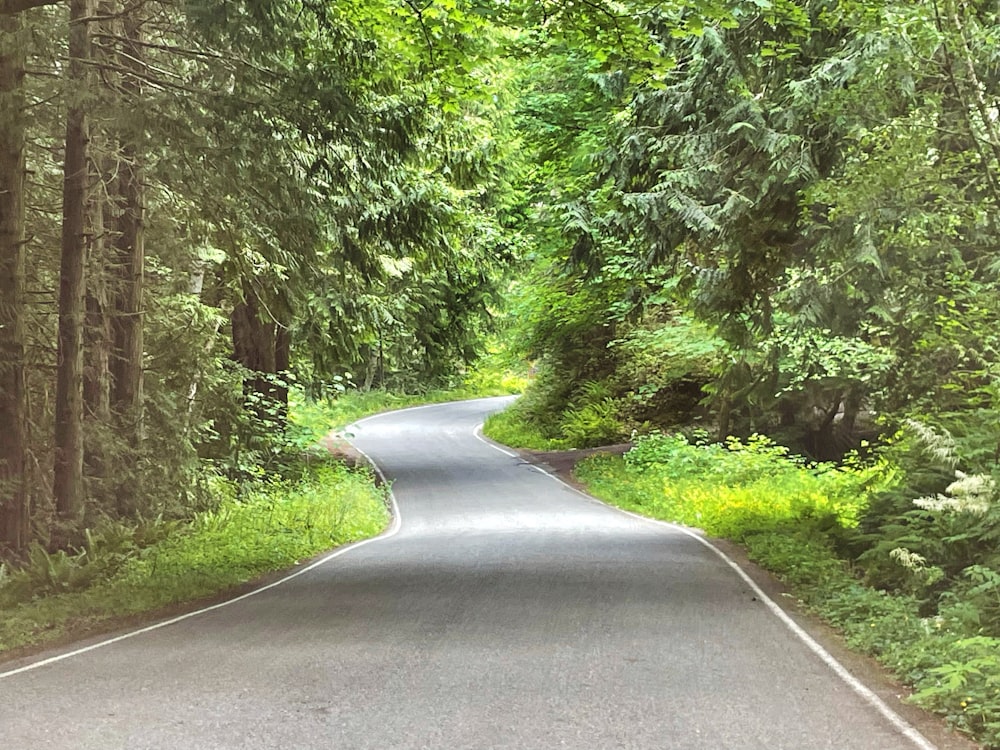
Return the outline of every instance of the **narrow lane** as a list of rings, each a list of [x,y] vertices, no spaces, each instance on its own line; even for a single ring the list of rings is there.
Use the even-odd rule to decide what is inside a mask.
[[[576,748],[598,748],[908,750],[916,747],[795,638],[723,561],[684,532],[623,514],[582,496],[475,438],[473,429],[501,400],[482,400],[402,411],[365,420],[354,428],[356,444],[375,460],[392,483],[402,517],[398,532],[355,549],[266,592],[170,626],[0,680],[0,745],[6,750],[148,748]]]

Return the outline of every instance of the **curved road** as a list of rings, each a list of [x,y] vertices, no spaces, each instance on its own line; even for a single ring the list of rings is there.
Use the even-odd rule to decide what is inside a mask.
[[[497,748],[601,750],[607,748],[905,750],[932,747],[918,735],[908,737],[846,684],[786,627],[727,564],[697,539],[679,529],[631,517],[582,496],[474,436],[475,426],[504,400],[482,400],[397,412],[365,420],[355,428],[355,441],[392,481],[402,521],[385,536],[353,548],[275,587],[164,627],[33,668],[41,659],[0,667],[0,747],[10,750],[216,749]]]

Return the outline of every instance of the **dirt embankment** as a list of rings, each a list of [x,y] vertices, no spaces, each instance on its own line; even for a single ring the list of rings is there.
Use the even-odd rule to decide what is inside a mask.
[[[536,465],[555,475],[568,484],[582,490],[584,486],[574,477],[573,470],[577,463],[584,459],[597,454],[622,455],[632,447],[631,443],[618,444],[593,448],[555,451],[540,451],[524,449],[518,449],[519,455],[531,464]]]

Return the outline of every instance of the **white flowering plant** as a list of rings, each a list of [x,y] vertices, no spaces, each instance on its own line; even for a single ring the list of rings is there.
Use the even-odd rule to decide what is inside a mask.
[[[904,506],[897,505],[895,514],[883,513],[880,525],[872,529],[877,540],[858,560],[868,582],[881,588],[911,594],[921,602],[921,612],[926,616],[940,619],[953,629],[969,636],[984,634],[1000,636],[1000,490],[997,475],[984,470],[965,472],[957,468],[959,456],[955,441],[947,431],[911,421],[905,427],[914,443],[922,448],[922,461],[912,461],[908,479],[918,475],[931,481],[906,481],[899,491],[925,492],[914,500],[912,493]]]
[[[956,481],[947,486],[944,494],[939,493],[934,496],[914,499],[913,504],[919,508],[936,512],[945,512],[968,513],[979,515],[985,515],[994,503],[997,495],[997,483],[991,476],[983,474],[968,474],[955,470]]]

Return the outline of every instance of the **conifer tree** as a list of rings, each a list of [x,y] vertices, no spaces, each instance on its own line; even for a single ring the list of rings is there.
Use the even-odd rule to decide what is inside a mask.
[[[69,59],[67,79],[69,105],[66,120],[60,276],[55,432],[54,496],[58,513],[68,521],[76,521],[82,513],[84,504],[83,471],[84,442],[83,433],[84,407],[83,392],[84,320],[85,315],[86,265],[89,248],[94,239],[93,230],[86,225],[92,176],[90,161],[90,114],[88,110],[92,89],[90,24],[95,10],[94,0],[71,0],[69,7]]]
[[[25,135],[23,121],[24,98],[21,91],[26,56],[23,23],[18,13],[0,14],[0,422],[4,427],[0,431],[0,545],[18,551],[28,543],[28,496],[25,484],[26,439],[25,431],[24,316],[25,233],[24,222]]]

